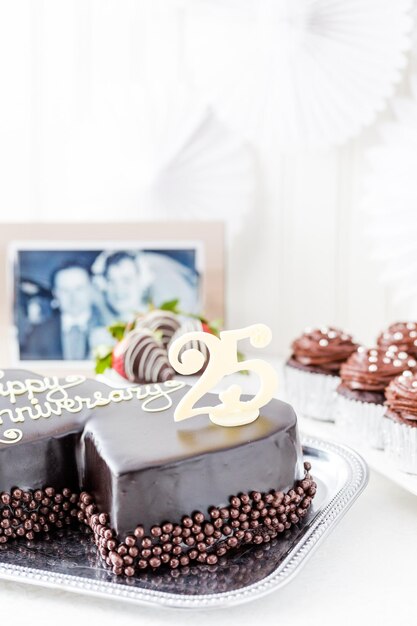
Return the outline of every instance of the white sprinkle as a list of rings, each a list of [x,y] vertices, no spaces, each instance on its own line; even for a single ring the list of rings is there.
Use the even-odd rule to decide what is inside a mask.
[[[413,381],[412,383],[412,387],[415,388],[417,388],[417,381]]]
[[[417,362],[413,359],[409,359],[407,362],[408,366],[411,367],[415,367],[417,364]]]
[[[393,352],[389,351],[386,352],[386,357],[390,360],[392,360],[395,356],[395,354]]]
[[[373,356],[377,356],[378,355],[378,351],[375,349],[371,349],[369,352],[369,354]]]
[[[396,345],[393,345],[389,346],[388,350],[393,352],[397,352],[398,351],[398,347]]]
[[[357,350],[358,353],[364,353],[365,351],[365,347],[363,346],[359,346]]]
[[[389,364],[391,363],[391,359],[386,357],[385,358],[384,356],[383,361],[385,364]]]
[[[407,377],[407,378],[412,376],[412,372],[408,370],[405,370],[402,374],[403,377]]]
[[[399,340],[403,339],[403,333],[399,331],[395,332],[393,336],[395,340]]]
[[[386,339],[388,339],[390,337],[390,333],[386,332],[383,333],[383,338]]]
[[[400,360],[396,359],[393,361],[393,365],[396,367],[399,367],[403,365],[403,364]]]
[[[328,346],[329,343],[327,339],[320,339],[319,344],[320,346],[324,347]]]
[[[411,339],[412,337],[413,339],[417,337],[417,331],[414,330],[409,333]]]
[[[341,339],[344,341],[348,340],[349,339],[349,335],[348,335],[344,333],[341,335]]]
[[[334,331],[329,331],[328,333],[328,337],[331,339],[333,339],[337,337],[337,333]]]
[[[406,359],[408,356],[406,352],[402,351],[398,353],[398,358],[401,359]]]
[[[416,347],[417,345],[417,339],[415,339],[413,343]]]
[[[416,324],[412,322],[410,322],[406,324],[407,328],[407,329],[412,330],[416,328]]]
[[[369,356],[369,359],[368,357],[369,362],[373,363],[377,363],[378,359],[377,356]]]
[[[369,365],[368,370],[371,372],[376,372],[378,369],[377,365],[373,364],[371,365]]]
[[[327,334],[329,330],[328,327],[325,326],[320,328],[320,332],[323,334]]]

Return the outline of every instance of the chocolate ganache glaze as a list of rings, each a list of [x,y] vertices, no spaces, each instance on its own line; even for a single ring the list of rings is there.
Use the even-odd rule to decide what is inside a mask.
[[[391,325],[383,332],[379,336],[377,341],[378,346],[387,350],[392,346],[396,346],[398,350],[406,352],[412,356],[417,356],[417,323],[413,322],[398,322]]]
[[[417,374],[406,370],[403,374],[393,379],[390,383],[385,391],[387,411],[387,417],[405,423],[410,426],[417,427]]]
[[[209,506],[221,506],[229,501],[230,496],[244,492],[269,493],[272,489],[282,493],[291,491],[305,476],[295,414],[289,405],[274,399],[262,409],[260,417],[253,423],[241,427],[225,428],[216,426],[203,416],[176,423],[173,418],[175,406],[188,389],[184,383],[175,381],[116,390],[96,381],[77,376],[63,378],[45,377],[19,370],[0,371],[0,491],[4,492],[4,502],[9,502],[13,491],[45,489],[65,491],[87,489],[92,493],[81,502],[80,520],[90,514],[85,499],[96,504],[97,510],[108,513],[110,526],[120,538],[140,525],[146,530],[167,520],[176,521],[198,509],[207,513]],[[294,494],[295,502],[300,503],[313,488],[311,479],[305,490],[300,486],[300,495]],[[218,402],[217,397],[208,394],[200,400],[205,404]]]
[[[338,375],[342,364],[358,347],[351,336],[336,328],[330,327],[323,327],[306,331],[292,343],[292,354],[288,363],[292,366],[308,371],[333,375]]]
[[[406,370],[415,368],[417,364],[413,357],[393,346],[387,351],[381,348],[367,348],[360,346],[341,367],[341,383],[337,389],[337,392],[348,397],[360,400],[364,402],[384,403],[385,399],[384,391],[391,380]]]

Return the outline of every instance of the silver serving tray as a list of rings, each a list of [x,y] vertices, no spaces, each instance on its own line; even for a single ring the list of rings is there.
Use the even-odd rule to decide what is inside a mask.
[[[16,542],[0,548],[0,578],[80,593],[149,605],[177,608],[205,608],[236,605],[262,596],[280,588],[294,577],[324,539],[344,515],[366,486],[368,478],[367,465],[357,453],[345,446],[308,437],[303,440],[305,460],[311,462],[313,475],[318,487],[311,511],[302,523],[268,544],[246,548],[217,566],[197,565],[186,570],[166,571],[162,573],[144,573],[134,579],[121,579],[106,570],[101,563],[88,530],[67,530],[37,542]]]

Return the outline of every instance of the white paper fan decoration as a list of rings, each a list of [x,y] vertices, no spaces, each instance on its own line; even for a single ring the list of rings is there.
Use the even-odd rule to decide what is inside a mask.
[[[406,60],[405,52],[410,45],[411,18],[409,12],[413,4],[412,0],[385,2],[378,0],[227,0],[223,3],[213,0],[194,0],[187,4],[187,56],[191,79],[213,101],[226,121],[251,138],[263,129],[282,147],[305,145],[326,145],[340,143],[355,135],[364,126],[370,124],[392,94]]]
[[[372,255],[381,267],[381,279],[390,286],[395,303],[405,303],[410,317],[417,316],[417,91],[417,76],[413,76],[411,85],[413,98],[398,98],[393,104],[396,120],[385,124],[381,129],[382,143],[370,152],[371,172],[366,181],[366,193],[363,203],[363,207],[368,217],[369,225],[367,229],[372,245]]]
[[[119,219],[193,219],[224,220],[236,228],[246,212],[253,206],[257,183],[257,175],[254,155],[250,147],[216,117],[214,111],[193,92],[178,85],[168,87],[149,79],[144,90],[142,83],[125,91],[117,85],[108,85],[101,91],[96,87],[95,99],[91,108],[94,112],[70,139],[65,151],[66,164],[55,170],[49,184],[51,209],[55,212],[59,193],[61,208],[69,209],[74,219],[83,219],[87,206],[90,218],[95,211],[99,219],[117,213]]]

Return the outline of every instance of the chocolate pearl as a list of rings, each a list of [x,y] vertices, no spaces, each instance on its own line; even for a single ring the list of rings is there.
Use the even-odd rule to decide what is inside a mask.
[[[256,520],[252,520],[250,523],[250,528],[252,528],[253,529],[258,527],[259,526],[259,522]]]
[[[231,527],[235,529],[240,527],[240,523],[239,521],[235,519],[236,520],[234,520],[230,523]]]
[[[203,529],[204,533],[206,536],[210,536],[214,534],[215,529],[213,525],[210,523],[208,522],[204,524],[204,528]]]
[[[134,534],[136,538],[140,539],[144,537],[144,530],[143,526],[137,526],[134,531]]]
[[[127,577],[131,577],[134,576],[135,570],[134,571],[134,567],[131,566],[124,568],[124,573]]]
[[[304,468],[307,472],[311,470],[311,463],[306,461],[305,463],[304,461]]]
[[[250,498],[248,494],[244,493],[243,492],[240,496],[241,502],[245,505],[246,505],[250,502]]]
[[[150,548],[152,545],[152,540],[148,537],[144,537],[142,541],[142,547],[145,548]]]
[[[195,523],[200,525],[204,521],[205,517],[203,513],[198,511],[194,513],[193,518]]]
[[[107,529],[104,529],[103,537],[107,540],[109,540],[113,537],[113,533],[109,528],[105,528]]]
[[[241,504],[241,502],[240,498],[236,496],[232,496],[230,499],[230,503],[233,508],[239,508]]]
[[[220,514],[220,512],[218,508],[216,507],[211,507],[209,511],[209,515],[210,515],[212,519],[216,519],[219,518]]]
[[[183,528],[185,529],[182,529],[182,537],[185,538],[189,537],[191,534],[191,529],[187,528]]]
[[[23,495],[23,491],[21,489],[17,488],[16,488],[12,490],[12,497],[17,500],[19,500],[21,499]]]
[[[132,565],[133,563],[133,558],[131,556],[127,555],[126,554],[123,558],[123,563],[126,565]]]
[[[181,546],[174,546],[172,550],[172,554],[176,556],[180,555],[182,553],[182,549]]]
[[[180,558],[180,563],[182,566],[186,566],[188,565],[190,560],[188,556],[186,555],[182,555]]]
[[[219,519],[215,519],[215,520],[213,524],[216,529],[222,528],[223,524],[223,519]]]
[[[232,534],[232,528],[230,526],[226,525],[222,527],[222,530],[224,535],[227,535],[225,536]]]
[[[160,540],[162,542],[166,542],[170,540],[170,535],[166,533],[163,533],[160,537],[159,541]]]
[[[19,536],[23,536],[25,535],[25,531],[24,528],[21,527],[16,530],[16,534]]]
[[[9,505],[10,504],[11,498],[9,494],[5,492],[4,491],[1,495],[1,500],[2,504],[7,505]]]
[[[126,545],[122,544],[120,544],[117,549],[117,552],[122,556],[126,555],[128,553],[128,549]]]
[[[214,554],[211,554],[207,556],[207,564],[211,565],[215,565],[218,561],[218,557]]]
[[[201,533],[196,534],[195,538],[197,542],[200,542],[204,540],[205,538],[205,536],[203,532],[199,532]]]
[[[232,508],[230,511],[230,517],[233,519],[237,519],[239,516],[239,510],[235,508]]]
[[[261,536],[259,535],[255,535],[253,538],[253,542],[256,544],[258,544],[262,543],[263,540]]]
[[[134,546],[130,547],[129,546],[128,554],[132,557],[134,558],[138,556],[139,552],[139,551],[138,547]]]
[[[163,553],[160,558],[161,558],[162,563],[166,564],[167,563],[169,562],[170,558],[171,558],[169,553]]]
[[[201,526],[199,524],[195,524],[191,527],[191,531],[195,534],[199,534],[197,533],[201,532]]]
[[[203,542],[199,542],[196,547],[199,552],[205,552],[207,548],[206,544]]]
[[[211,546],[215,543],[216,539],[215,540],[214,536],[210,536],[212,537],[207,537],[205,540],[205,542],[207,546]]]
[[[253,537],[253,535],[250,531],[246,531],[244,534],[244,541],[248,543],[252,541]]]
[[[162,529],[165,534],[169,534],[172,533],[173,529],[174,528],[172,523],[165,523],[164,525],[163,523]]]
[[[199,554],[197,550],[194,549],[189,551],[188,555],[191,560],[195,560]]]
[[[138,563],[138,567],[141,569],[145,569],[147,566],[147,561],[144,559],[139,559]]]
[[[152,549],[152,554],[156,556],[160,556],[162,553],[162,548],[159,546],[154,546]]]
[[[259,518],[260,516],[260,512],[256,510],[252,511],[250,516],[251,518],[251,519],[255,520]]]
[[[291,522],[294,524],[298,523],[299,521],[299,520],[298,516],[294,513],[292,513],[290,517]]]
[[[141,556],[146,559],[150,557],[152,553],[150,549],[143,549],[141,552]]]
[[[172,550],[173,546],[174,545],[168,542],[163,544],[162,548],[164,552],[170,552]]]
[[[105,513],[100,513],[98,516],[99,523],[103,525],[105,525],[109,520],[109,518],[107,514]]]
[[[220,509],[220,517],[223,519],[228,519],[229,517],[229,509],[224,507]]]
[[[162,530],[160,526],[153,526],[150,531],[152,536],[154,537],[158,537],[162,535]]]
[[[216,552],[218,556],[222,556],[227,553],[227,548],[224,546],[219,546],[216,551]]]
[[[243,539],[245,534],[243,530],[238,530],[235,534],[236,539],[240,541],[241,540]]]
[[[200,553],[197,558],[197,561],[201,563],[205,563],[207,558],[207,554],[205,553]]]
[[[181,535],[183,531],[181,527],[182,526],[177,525],[173,528],[172,533],[173,537],[177,537],[181,536]],[[167,540],[168,542],[168,539]]]
[[[154,556],[149,561],[149,565],[154,569],[158,568],[161,564],[161,560],[158,557]]]
[[[227,540],[227,545],[232,548],[234,548],[238,545],[238,541],[236,537],[229,537]]]
[[[186,516],[182,518],[182,525],[186,528],[190,528],[192,527],[194,522],[193,521],[191,517]]]
[[[30,531],[26,533],[26,538],[31,541],[33,540],[35,536],[33,532],[34,531]]]
[[[251,505],[249,504],[244,504],[241,508],[242,513],[244,514],[248,514],[251,510]]]
[[[184,541],[186,545],[190,547],[195,545],[196,541],[195,541],[194,537],[187,537]]]
[[[254,502],[259,502],[262,498],[262,496],[260,492],[256,491],[251,493],[252,500],[256,501]]]
[[[180,563],[178,559],[176,558],[172,558],[169,562],[169,564],[172,569],[176,569],[178,567]]]
[[[219,539],[222,535],[222,532],[218,530],[215,530],[213,534],[213,536],[215,539]]]
[[[182,542],[182,538],[180,537],[173,537],[172,542],[177,545],[180,545]]]
[[[116,549],[117,543],[115,540],[112,539],[108,541],[106,545],[108,549],[109,550],[111,551]]]

